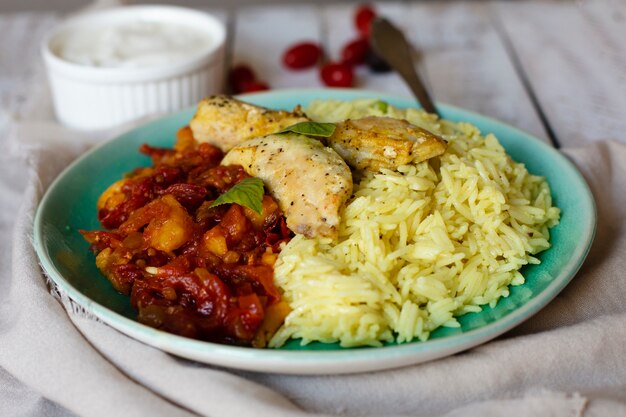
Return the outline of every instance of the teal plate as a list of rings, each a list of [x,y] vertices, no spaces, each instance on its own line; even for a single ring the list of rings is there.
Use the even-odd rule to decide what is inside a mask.
[[[150,160],[137,151],[142,143],[171,148],[177,130],[188,123],[194,110],[190,109],[170,115],[130,131],[90,151],[77,160],[58,177],[45,194],[37,211],[34,227],[35,248],[45,272],[74,301],[109,325],[138,340],[179,356],[211,364],[248,370],[281,373],[314,374],[360,372],[398,367],[443,357],[472,347],[492,339],[526,320],[551,301],[571,280],[585,259],[595,234],[596,214],[593,198],[585,181],[573,165],[558,151],[526,133],[486,117],[447,105],[439,105],[443,116],[454,121],[466,121],[478,126],[483,133],[494,133],[514,160],[524,163],[530,172],[546,177],[551,187],[554,202],[562,211],[561,221],[551,232],[552,247],[540,255],[541,264],[526,267],[521,271],[526,278],[526,284],[511,288],[509,297],[501,299],[495,307],[460,317],[461,328],[439,328],[428,341],[386,346],[345,349],[335,344],[318,343],[302,346],[295,340],[280,349],[261,349],[227,346],[194,340],[170,334],[138,323],[128,298],[116,292],[96,268],[93,255],[77,230],[100,228],[95,210],[97,198],[107,186],[137,166],[150,165]],[[415,107],[414,100],[367,91],[333,89],[329,90],[287,90],[247,95],[243,99],[256,104],[279,109],[289,109],[298,104],[306,105],[314,99],[334,99],[379,98],[399,107]]]

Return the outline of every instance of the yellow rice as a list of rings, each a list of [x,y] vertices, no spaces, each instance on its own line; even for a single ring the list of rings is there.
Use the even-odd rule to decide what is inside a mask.
[[[509,285],[522,285],[525,279],[518,271],[523,265],[540,262],[533,255],[549,247],[549,228],[558,223],[560,212],[552,204],[549,186],[543,178],[529,174],[523,164],[512,161],[493,134],[482,136],[474,125],[441,120],[418,109],[399,109],[381,104],[374,100],[357,100],[352,102],[320,101],[312,103],[307,110],[308,116],[317,121],[331,122],[374,115],[402,118],[442,136],[449,144],[437,174],[428,162],[400,167],[398,171],[386,171],[376,174],[368,173],[355,183],[354,195],[343,210],[338,242],[320,238],[310,239],[298,235],[283,248],[275,267],[275,280],[293,309],[269,345],[278,348],[290,338],[301,338],[303,344],[313,341],[338,342],[343,346],[380,345],[384,341],[407,342],[416,339],[427,340],[431,332],[440,326],[459,327],[456,316],[481,310],[481,305],[495,305],[500,298],[509,295]]]

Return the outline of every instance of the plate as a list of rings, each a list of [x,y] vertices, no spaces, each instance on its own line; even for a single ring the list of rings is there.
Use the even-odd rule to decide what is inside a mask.
[[[194,340],[160,331],[138,323],[128,298],[116,292],[95,266],[94,258],[78,229],[100,229],[96,216],[96,199],[107,186],[135,167],[150,164],[150,159],[140,154],[137,149],[142,143],[171,148],[177,130],[188,123],[195,109],[175,113],[137,128],[97,147],[74,162],[53,183],[41,201],[34,223],[34,245],[44,270],[55,283],[77,303],[109,325],[140,341],[176,355],[205,363],[247,370],[279,373],[312,374],[363,372],[404,366],[447,356],[491,340],[529,318],[552,300],[567,284],[579,269],[589,250],[595,233],[596,213],[593,198],[585,181],[573,165],[555,149],[526,133],[489,118],[448,105],[439,105],[443,117],[456,121],[467,121],[479,127],[483,133],[494,133],[514,160],[524,163],[531,173],[546,177],[551,187],[554,203],[563,210],[560,223],[550,231],[552,248],[540,254],[541,264],[527,266],[522,271],[527,283],[511,288],[509,297],[501,299],[494,308],[485,307],[480,313],[469,313],[459,318],[460,329],[440,328],[425,342],[415,341],[407,344],[344,349],[335,344],[316,343],[304,346],[293,340],[280,349],[260,349],[228,346]],[[399,107],[416,107],[414,100],[367,91],[332,89],[328,90],[288,90],[245,95],[245,101],[273,108],[289,109],[298,104],[306,105],[314,99],[334,99],[377,98]]]

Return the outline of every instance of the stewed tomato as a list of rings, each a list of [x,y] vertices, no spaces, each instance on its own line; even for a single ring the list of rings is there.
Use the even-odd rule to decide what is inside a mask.
[[[263,346],[289,310],[273,282],[273,266],[282,243],[289,240],[292,234],[286,226],[284,217],[275,200],[269,195],[263,196],[260,213],[234,203],[212,207],[212,201],[249,176],[240,165],[221,166],[222,152],[208,143],[197,144],[189,127],[179,130],[177,142],[173,149],[155,148],[144,144],[139,150],[153,159],[153,166],[137,169],[124,179],[116,182],[105,191],[98,201],[98,216],[103,226],[113,230],[80,231],[96,254],[96,265],[117,291],[129,295],[141,323],[187,337],[233,344]]]

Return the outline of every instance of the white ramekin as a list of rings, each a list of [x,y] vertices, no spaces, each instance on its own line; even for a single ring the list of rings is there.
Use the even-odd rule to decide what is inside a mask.
[[[151,114],[169,112],[193,105],[208,95],[221,91],[223,82],[225,31],[224,25],[216,18],[204,12],[173,6],[150,6],[119,7],[85,14],[68,19],[53,29],[45,38],[42,45],[42,53],[47,69],[57,118],[65,125],[79,129],[99,129],[111,127]],[[191,27],[204,32],[215,40],[213,46],[192,58],[163,66],[146,68],[109,68],[80,65],[62,59],[54,53],[62,39],[82,27],[98,25],[105,25],[109,22],[116,24],[137,19],[158,21]]]

